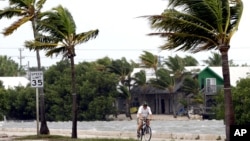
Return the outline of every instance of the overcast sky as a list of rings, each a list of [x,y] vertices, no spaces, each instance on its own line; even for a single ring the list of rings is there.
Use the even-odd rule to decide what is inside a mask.
[[[47,0],[43,10],[48,10],[60,4],[69,9],[73,16],[77,26],[77,33],[95,29],[99,29],[99,34],[97,38],[89,41],[76,47],[77,55],[75,59],[76,63],[84,61],[92,61],[107,56],[114,59],[120,59],[121,57],[125,57],[129,60],[139,61],[138,57],[144,52],[141,51],[146,50],[166,58],[171,55],[178,55],[183,57],[186,55],[192,55],[184,52],[159,51],[158,47],[165,41],[158,37],[147,36],[146,34],[152,32],[147,20],[142,18],[136,18],[139,16],[156,14],[160,14],[165,9],[167,4],[167,0]],[[20,58],[22,58],[22,65],[37,66],[35,52],[24,48],[24,41],[33,39],[32,36],[32,32],[30,23],[26,23],[11,35],[6,37],[1,34],[0,37],[0,55],[6,55],[10,57],[18,63],[20,63]],[[250,64],[250,47],[249,43],[250,23],[249,17],[250,11],[250,0],[243,0],[244,4],[244,10],[243,15],[239,29],[233,37],[231,41],[231,48],[229,52],[229,59],[231,59],[237,64],[243,64],[245,63]],[[44,56],[44,52],[41,52],[42,66],[49,66],[56,63],[62,59],[60,55],[58,57],[48,58]],[[202,53],[192,54],[200,63],[202,65],[202,60],[205,60],[212,55],[208,52],[200,52]],[[0,24],[0,30],[10,25],[14,20],[1,19]],[[5,1],[0,1],[0,8],[7,7],[7,0]]]

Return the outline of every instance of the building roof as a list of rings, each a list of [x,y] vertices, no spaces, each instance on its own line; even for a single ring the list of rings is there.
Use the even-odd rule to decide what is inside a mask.
[[[229,67],[230,73],[230,78],[231,84],[232,86],[236,86],[237,82],[238,81],[243,78],[245,78],[250,77],[250,67]],[[222,71],[222,67],[218,67],[202,66],[187,66],[189,67],[185,67],[186,71],[194,71],[194,70],[198,73],[202,71],[206,68],[208,67],[222,78],[223,78]]]
[[[26,87],[30,82],[27,78],[23,77],[0,77],[0,81],[4,82],[3,83],[4,88],[7,89],[14,88],[18,86],[22,86]]]

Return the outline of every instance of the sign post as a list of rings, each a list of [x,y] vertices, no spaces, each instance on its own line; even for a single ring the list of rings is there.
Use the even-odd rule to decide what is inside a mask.
[[[37,129],[37,135],[39,135],[39,97],[38,93],[39,95],[39,90],[38,88],[42,88],[44,83],[43,80],[43,72],[41,71],[35,71],[37,72],[32,72],[30,73],[31,83],[31,87],[32,87],[36,88],[36,113]]]

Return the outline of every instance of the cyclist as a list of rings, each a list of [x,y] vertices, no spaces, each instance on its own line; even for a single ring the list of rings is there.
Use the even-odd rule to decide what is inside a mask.
[[[148,105],[147,102],[144,102],[139,108],[137,114],[137,126],[138,124],[137,131],[137,135],[139,138],[140,134],[140,130],[142,126],[142,119],[145,118],[147,119],[147,125],[150,125],[150,121],[152,118],[152,113],[151,109]]]

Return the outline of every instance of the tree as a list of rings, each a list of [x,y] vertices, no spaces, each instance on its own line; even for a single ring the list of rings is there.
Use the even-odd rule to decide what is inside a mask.
[[[183,76],[185,68],[184,61],[182,58],[177,55],[174,57],[169,56],[164,62],[165,66],[166,64],[169,70],[170,70],[174,77],[175,77],[176,81],[180,81]]]
[[[197,60],[191,56],[187,55],[189,56],[186,56],[182,59],[184,59],[184,65],[187,66],[197,66],[199,64]]]
[[[214,52],[212,52],[212,57],[210,57],[206,60],[203,60],[204,63],[210,66],[221,66],[222,64],[221,56],[220,53]]]
[[[33,0],[25,0],[27,1],[21,0],[9,0],[9,7],[7,7],[2,10],[0,10],[0,19],[4,18],[2,17],[11,18],[18,17],[18,19],[12,24],[8,27],[4,29],[3,34],[6,36],[11,35],[13,32],[26,23],[30,21],[32,26],[33,34],[35,40],[37,37],[36,22],[37,24],[37,17],[40,13],[42,8],[46,1],[47,0],[37,0],[39,1]],[[47,126],[45,115],[44,95],[43,88],[39,88],[40,104],[40,112],[41,116],[40,117],[41,119],[40,134],[49,134],[49,130]],[[37,60],[38,70],[41,70],[41,66],[40,55],[39,50],[36,50],[36,56]]]
[[[117,114],[116,109],[115,99],[118,95],[117,86],[119,79],[118,75],[104,71],[99,69],[100,62],[104,63],[102,61],[98,60],[94,62],[86,62],[80,63],[76,66],[77,74],[77,82],[80,95],[79,98],[79,116],[78,116],[80,120],[106,120],[106,118],[110,115],[115,115]],[[107,64],[107,66],[109,61],[106,62],[105,60],[104,60]]]
[[[8,102],[7,98],[6,94],[7,96],[6,90],[5,90],[3,85],[1,80],[0,83],[0,104],[1,102],[0,107],[0,119],[1,121],[4,120],[4,115],[6,115],[8,107]]]
[[[181,90],[187,94],[188,96],[189,94],[189,102],[187,102],[187,106],[192,106],[190,105],[198,106],[203,113],[204,106],[203,108],[204,103],[204,99],[203,95],[200,91],[200,88],[198,79],[195,77],[191,77],[193,76],[189,75],[184,78],[183,83],[181,87]]]
[[[131,80],[132,82],[131,73],[133,72],[134,66],[129,63],[126,59],[126,58],[123,57],[122,59],[119,59],[112,61],[111,65],[107,67],[109,72],[117,74],[119,76],[120,84],[118,84],[118,88],[120,91],[123,97],[125,97],[126,101],[126,117],[129,117],[131,120],[132,118],[130,111],[131,95],[131,86],[132,88]]]
[[[146,51],[142,51],[145,53],[139,56],[141,57],[138,58],[140,58],[142,63],[142,67],[148,68],[152,68],[154,71],[155,74],[157,70],[159,65],[158,63],[159,63],[158,59],[159,59],[157,55],[151,54],[153,53]],[[156,114],[160,113],[159,112],[159,99],[157,93],[156,95]]]
[[[5,56],[0,56],[0,76],[17,76],[18,74],[23,75],[25,74],[25,70],[21,68],[19,71],[18,64],[16,62],[9,57]]]
[[[46,50],[46,56],[52,56],[55,54],[57,55],[62,53],[64,58],[69,58],[71,67],[71,73],[72,83],[71,81],[72,89],[72,105],[73,103],[72,110],[72,138],[77,138],[77,101],[75,69],[75,65],[74,58],[76,55],[75,50],[75,46],[82,43],[89,41],[91,39],[96,38],[99,32],[97,29],[88,31],[89,32],[76,33],[76,25],[72,15],[68,10],[69,9],[64,8],[60,5],[54,8],[50,11],[44,12],[37,26],[38,30],[44,34],[40,35],[36,42],[28,41],[24,44],[31,49],[38,50],[42,50],[40,49]]]
[[[140,70],[140,71],[134,74],[133,78],[134,82],[133,86],[139,87],[141,89],[138,91],[142,92],[143,96],[143,101],[145,101],[145,92],[148,86],[147,81],[146,74],[145,70]]]
[[[156,71],[156,78],[154,78],[150,79],[150,84],[155,87],[158,88],[166,90],[169,92],[170,96],[172,99],[172,109],[174,118],[176,118],[177,114],[176,116],[175,101],[175,93],[174,95],[176,84],[175,80],[174,75],[172,75],[170,71],[164,68],[161,68]]]
[[[141,67],[149,68],[153,68],[155,72],[156,72],[158,65],[158,56],[156,55],[151,54],[153,53],[146,51],[142,51],[145,53],[143,54],[139,57],[143,66]]]
[[[237,125],[249,125],[250,123],[250,115],[248,111],[249,111],[250,106],[250,102],[249,98],[250,94],[250,87],[249,89],[250,82],[250,78],[248,77],[244,78],[242,78],[238,80],[236,86],[232,88],[232,93],[234,105],[236,121],[235,121]],[[213,110],[215,113],[216,119],[222,119],[226,118],[224,117],[225,115],[221,112],[225,110],[224,109],[223,101],[224,97],[223,95],[216,95],[215,99],[216,103],[216,105],[214,105]],[[219,93],[223,93],[222,89]]]
[[[243,10],[243,2],[240,0],[197,0],[193,1],[189,0],[169,0],[168,8],[160,15],[144,16],[149,19],[152,28],[157,30],[160,32],[151,33],[148,35],[156,35],[162,37],[166,39],[166,43],[159,47],[163,50],[189,51],[193,53],[215,49],[220,51],[222,60],[222,69],[224,81],[225,109],[226,135],[226,140],[230,141],[230,125],[234,125],[235,121],[231,92],[230,77],[228,58],[228,53],[230,46],[230,41],[234,34],[238,29],[242,14]]]

